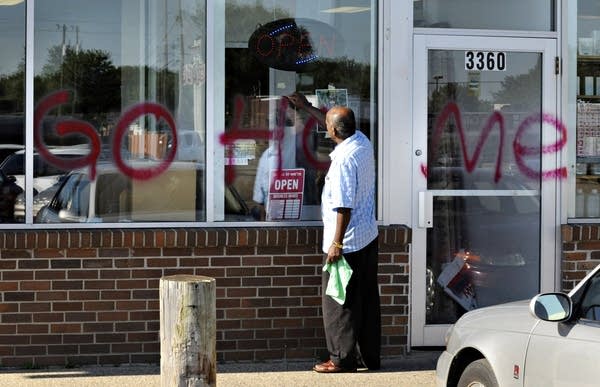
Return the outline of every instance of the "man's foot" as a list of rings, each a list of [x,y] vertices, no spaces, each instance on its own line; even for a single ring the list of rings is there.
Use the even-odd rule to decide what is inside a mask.
[[[356,372],[356,368],[344,368],[336,365],[330,360],[320,364],[315,365],[313,368],[314,371],[320,373],[341,373]]]

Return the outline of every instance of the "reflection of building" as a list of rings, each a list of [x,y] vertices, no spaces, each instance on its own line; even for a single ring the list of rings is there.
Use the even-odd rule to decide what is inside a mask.
[[[34,108],[47,96],[64,87],[71,97],[49,110],[40,124],[47,147],[58,148],[87,141],[95,131],[101,140],[97,159],[78,166],[84,169],[122,157],[121,169],[154,186],[141,201],[164,213],[135,219],[60,218],[48,226],[33,225],[33,213],[43,197],[35,191],[35,165],[25,165],[24,216],[0,224],[0,273],[3,283],[2,324],[10,349],[0,352],[0,363],[4,366],[154,362],[158,361],[158,278],[175,273],[210,275],[218,279],[219,360],[315,359],[324,348],[320,326],[320,272],[322,268],[319,193],[332,145],[321,130],[312,130],[284,154],[306,170],[306,185],[313,188],[310,212],[299,222],[255,222],[248,210],[260,155],[268,146],[278,98],[299,90],[317,106],[317,90],[347,90],[347,102],[377,149],[377,209],[380,228],[380,273],[384,328],[383,355],[403,355],[410,347],[443,345],[444,323],[452,323],[460,312],[438,285],[437,277],[460,248],[486,248],[498,284],[514,269],[525,278],[510,284],[516,292],[568,289],[595,263],[598,220],[574,217],[576,188],[585,196],[600,183],[600,153],[596,145],[600,75],[598,68],[598,13],[592,1],[451,1],[364,1],[338,8],[333,1],[304,2],[222,1],[99,2],[88,0],[48,0],[35,3],[35,11],[27,16],[24,2],[0,8],[0,126],[2,146],[24,148],[29,162],[35,164],[33,145],[24,141],[31,136]],[[158,168],[132,172],[127,169],[138,157],[152,163],[171,153],[174,142],[163,121],[148,113],[135,122],[144,132],[129,126],[120,147],[113,149],[113,136],[127,108],[149,100],[173,115],[179,133],[176,160],[202,164],[201,171],[171,194],[169,180],[151,179]],[[271,67],[250,52],[249,38],[261,25],[292,18],[313,41],[319,58],[284,69]],[[467,49],[475,55],[506,54],[506,68],[490,66],[474,72],[464,66]],[[279,51],[297,60],[283,30],[260,51],[276,62]],[[498,296],[485,261],[476,273],[479,286]],[[456,102],[460,114],[449,117],[436,139],[436,122],[447,103]],[[83,195],[46,198],[53,206],[82,204]],[[116,195],[97,204],[107,210],[130,205]],[[55,125],[66,118],[76,138],[59,134]],[[497,118],[487,138],[481,135],[491,115]],[[183,209],[186,214],[170,215],[167,209]],[[465,136],[461,139],[457,117],[461,118]],[[222,141],[227,135],[238,136],[229,144]],[[498,129],[501,116],[505,134]]]

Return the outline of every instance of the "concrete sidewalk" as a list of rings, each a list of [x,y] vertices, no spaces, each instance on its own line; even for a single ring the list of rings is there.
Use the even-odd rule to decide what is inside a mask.
[[[440,353],[432,351],[417,352],[413,351],[406,357],[382,360],[382,369],[378,371],[359,370],[356,374],[318,374],[311,370],[314,363],[305,362],[249,363],[219,364],[217,368],[217,386],[226,387],[291,387],[317,387],[321,386],[334,387],[364,386],[383,387],[394,386],[407,387],[426,386],[435,386],[435,364]],[[85,367],[69,369],[16,370],[10,369],[0,369],[0,386],[5,387],[121,387],[160,387],[160,368],[156,365],[133,365],[116,367]]]

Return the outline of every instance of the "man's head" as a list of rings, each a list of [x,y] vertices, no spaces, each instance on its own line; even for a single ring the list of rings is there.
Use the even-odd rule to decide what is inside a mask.
[[[354,134],[356,130],[356,126],[355,117],[353,111],[349,108],[341,106],[335,106],[328,111],[326,115],[326,123],[327,131],[332,139],[337,143],[341,142]]]

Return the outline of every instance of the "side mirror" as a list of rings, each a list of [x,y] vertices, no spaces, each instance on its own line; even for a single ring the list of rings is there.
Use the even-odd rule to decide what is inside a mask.
[[[531,301],[529,307],[531,313],[536,317],[544,321],[559,322],[567,321],[571,318],[572,310],[572,301],[569,296],[563,293],[545,293],[535,296]]]

